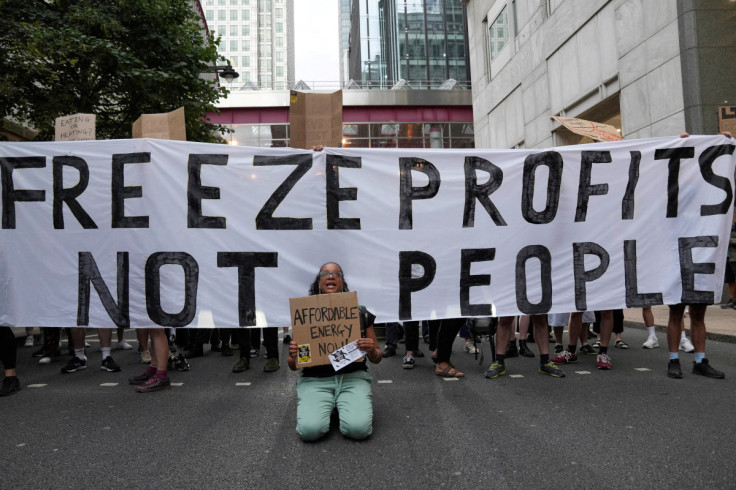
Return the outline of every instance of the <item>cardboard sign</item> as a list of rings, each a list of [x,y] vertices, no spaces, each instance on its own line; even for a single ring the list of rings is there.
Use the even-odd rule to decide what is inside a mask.
[[[290,124],[290,147],[295,148],[311,149],[316,145],[339,147],[342,139],[342,90],[331,93],[300,92],[292,90],[290,96],[289,120]]]
[[[132,134],[132,138],[149,138],[175,140],[186,141],[185,116],[184,108],[181,107],[171,112],[156,114],[143,114],[133,123]]]
[[[719,131],[722,132],[726,131],[731,133],[732,135],[736,135],[736,106],[722,106],[718,108],[719,124]]]
[[[361,337],[359,309],[356,291],[347,293],[323,294],[289,299],[293,337],[298,347],[297,368],[330,364],[330,354]]]
[[[96,122],[96,114],[85,114],[79,113],[73,115],[63,116],[55,119],[55,141],[72,141],[95,140]]]
[[[576,134],[589,137],[594,140],[601,141],[620,141],[622,138],[614,126],[575,118],[567,117],[551,116],[566,128]]]

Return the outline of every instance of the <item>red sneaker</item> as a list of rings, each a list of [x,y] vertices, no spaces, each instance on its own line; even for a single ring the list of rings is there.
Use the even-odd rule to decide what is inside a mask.
[[[153,376],[147,381],[141,385],[137,386],[134,388],[136,392],[143,393],[170,389],[170,381],[168,377],[164,379],[157,376]]]
[[[561,354],[550,359],[550,360],[556,364],[570,364],[578,362],[578,358],[577,354],[570,353],[568,350],[564,350]]]
[[[602,353],[597,355],[597,368],[601,370],[606,370],[611,369],[611,362],[609,357],[606,353]]]

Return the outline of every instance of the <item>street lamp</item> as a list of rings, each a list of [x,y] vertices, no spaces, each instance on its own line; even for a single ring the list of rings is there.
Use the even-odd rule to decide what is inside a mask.
[[[231,83],[240,76],[233,68],[230,64],[225,65],[221,65],[215,66],[210,67],[210,71],[219,75],[224,78],[226,82]]]

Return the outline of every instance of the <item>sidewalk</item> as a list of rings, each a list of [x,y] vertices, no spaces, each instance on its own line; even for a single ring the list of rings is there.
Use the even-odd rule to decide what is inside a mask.
[[[719,304],[708,306],[705,317],[706,328],[709,340],[715,340],[732,343],[736,343],[736,310],[730,308],[722,309]],[[669,308],[665,305],[652,307],[655,324],[658,330],[666,330],[668,319],[668,314]],[[638,328],[644,328],[644,325],[640,308],[633,308],[629,309],[624,309],[624,320],[631,326]],[[686,329],[689,329],[689,322],[686,314]]]

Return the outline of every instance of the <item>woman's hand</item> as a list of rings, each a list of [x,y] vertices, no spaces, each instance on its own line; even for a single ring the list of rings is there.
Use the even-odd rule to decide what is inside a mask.
[[[373,363],[378,363],[382,358],[382,353],[380,349],[376,340],[370,337],[367,337],[358,339],[356,345],[358,349],[366,353],[367,358]]]
[[[292,370],[296,370],[296,363],[298,352],[297,344],[295,340],[291,340],[289,344],[289,354],[287,360],[288,367]]]

